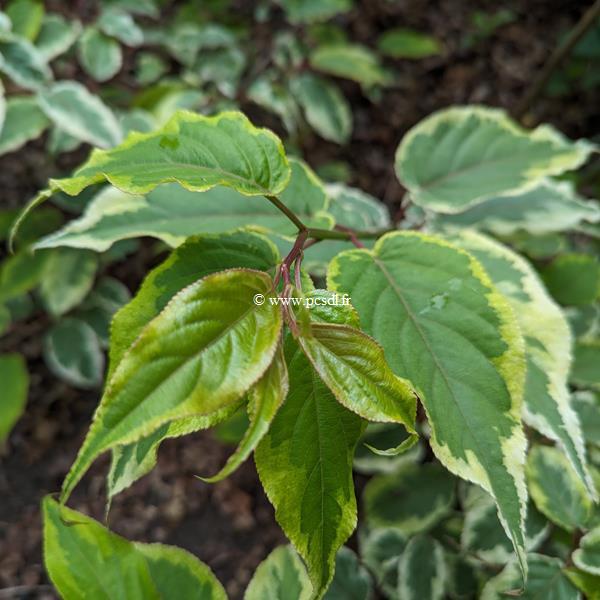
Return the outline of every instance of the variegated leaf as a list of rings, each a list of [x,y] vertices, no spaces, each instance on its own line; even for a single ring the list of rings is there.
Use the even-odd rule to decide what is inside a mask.
[[[525,570],[524,541],[524,524],[526,497],[524,477],[525,440],[520,423],[525,372],[524,345],[514,314],[507,302],[494,287],[479,262],[466,252],[438,238],[418,233],[391,233],[380,239],[372,250],[361,249],[343,252],[329,265],[328,280],[331,289],[349,294],[360,316],[363,328],[382,344],[392,367],[397,374],[411,381],[424,405],[432,431],[431,445],[438,458],[452,472],[483,487],[496,499],[500,518]]]
[[[567,321],[560,308],[548,294],[532,266],[525,260],[505,246],[489,238],[471,231],[465,231],[452,238],[479,259],[494,283],[512,305],[525,339],[527,360],[527,371],[523,410],[524,421],[544,435],[560,444],[580,478],[585,484],[592,498],[598,497],[587,465],[584,442],[577,415],[571,406],[568,379],[571,360],[571,333]]]

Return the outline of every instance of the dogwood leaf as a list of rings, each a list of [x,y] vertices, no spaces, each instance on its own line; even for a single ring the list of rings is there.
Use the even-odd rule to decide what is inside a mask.
[[[577,416],[571,405],[568,378],[571,359],[571,332],[567,321],[559,307],[548,294],[532,266],[508,248],[482,235],[472,232],[464,232],[454,238],[462,246],[480,260],[494,283],[511,304],[525,338],[526,351],[528,364],[524,396],[523,415],[525,422],[547,437],[560,444],[580,478],[586,486],[592,498],[596,498],[596,492],[586,460],[584,442]]]
[[[526,496],[524,480],[525,441],[520,421],[525,370],[523,341],[515,318],[506,300],[496,291],[480,264],[469,254],[438,238],[414,232],[397,232],[380,238],[373,250],[359,249],[344,252],[336,257],[329,266],[328,282],[331,289],[349,294],[360,316],[362,327],[384,346],[387,359],[396,374],[410,381],[424,405],[431,428],[431,445],[435,454],[450,471],[481,486],[495,498],[502,523],[519,556],[522,568],[526,570],[523,533]]]
[[[173,420],[196,415],[208,415],[237,401],[263,374],[272,360],[281,331],[282,319],[280,308],[267,301],[261,307],[253,302],[257,293],[270,297],[273,282],[265,273],[251,270],[233,269],[210,275],[190,285],[174,297],[160,314],[147,325],[113,372],[82,448],[63,485],[62,500],[66,500],[75,485],[98,455],[116,446],[132,443],[150,434],[163,424]]]
[[[277,520],[306,563],[313,586],[313,598],[321,598],[333,578],[335,554],[356,527],[356,505],[352,477],[352,455],[362,430],[361,419],[338,403],[292,338],[288,337],[285,350],[290,379],[290,389],[287,399],[277,414],[268,432],[255,451],[255,460],[261,481],[269,499],[274,506]]]
[[[228,600],[225,591],[208,567],[187,551],[171,546],[131,542],[111,532],[94,520],[80,513],[61,505],[48,496],[43,500],[44,532],[44,561],[51,579],[62,598],[77,598],[92,597],[104,600],[157,600],[168,597],[199,598],[210,600]]]
[[[502,194],[516,194],[532,188],[547,176],[556,175],[583,165],[595,147],[587,141],[572,142],[550,126],[543,125],[530,132],[518,126],[501,110],[482,107],[454,107],[439,111],[420,122],[407,133],[397,150],[395,165],[397,176],[409,192],[413,203],[443,213],[457,213],[484,200]]]

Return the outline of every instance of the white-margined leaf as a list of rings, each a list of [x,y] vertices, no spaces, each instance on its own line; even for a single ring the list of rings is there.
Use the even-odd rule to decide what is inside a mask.
[[[259,564],[244,594],[244,600],[278,600],[286,598],[297,600],[309,600],[312,592],[312,587],[304,565],[291,545],[276,547],[264,561]]]
[[[421,206],[443,213],[457,213],[487,199],[500,195],[516,194],[531,189],[546,177],[575,169],[585,162],[595,146],[587,141],[572,142],[547,124],[528,132],[517,125],[501,110],[482,107],[455,107],[439,111],[420,122],[406,134],[397,150],[395,164],[397,176],[409,192],[412,201]]]
[[[101,351],[98,338],[91,327],[86,323],[79,319],[68,317],[61,320],[48,331],[44,340],[44,359],[49,369],[58,377],[76,387],[84,389],[97,387],[101,383],[104,365],[104,357]]]
[[[504,532],[497,518],[495,505],[492,499],[479,488],[471,486],[463,505],[465,515],[461,538],[461,547],[464,553],[474,555],[489,564],[507,564],[513,556],[511,545]],[[531,500],[528,504],[525,532],[526,551],[531,552],[537,550],[549,533],[549,524],[545,517],[536,509]]]
[[[549,520],[568,531],[585,528],[592,514],[593,505],[584,485],[563,453],[556,448],[548,446],[534,446],[529,453],[527,463],[527,477],[529,490],[538,510],[546,516]]]
[[[106,35],[117,39],[127,46],[135,47],[143,43],[144,39],[143,32],[128,13],[117,8],[110,7],[103,10],[97,22],[98,28]]]
[[[600,526],[597,526],[581,538],[578,549],[573,554],[573,563],[579,568],[594,575],[600,575]]]
[[[373,477],[365,488],[363,496],[367,521],[372,528],[389,527],[397,528],[405,536],[429,530],[450,512],[455,499],[456,479],[436,462],[422,465],[409,464],[404,466],[395,473]]]
[[[208,567],[191,554],[181,548],[159,544],[131,542],[111,532],[96,521],[59,503],[47,496],[43,501],[44,535],[44,562],[53,584],[63,598],[90,598],[118,600],[157,600],[168,597],[209,600],[227,600],[226,592]]]
[[[472,227],[501,236],[509,236],[520,231],[525,231],[536,236],[551,233],[566,231],[575,228],[582,222],[597,223],[600,219],[600,206],[596,201],[583,199],[577,195],[571,183],[566,181],[560,182],[547,178],[528,191],[510,195],[493,197],[483,201],[464,212],[452,215],[436,215],[434,222],[449,226],[462,227]]]
[[[525,374],[524,343],[515,317],[508,303],[494,287],[480,264],[471,255],[439,238],[413,232],[387,234],[378,241],[373,250],[360,249],[343,252],[331,262],[328,273],[329,289],[349,294],[360,316],[362,327],[384,346],[387,359],[395,372],[411,381],[424,405],[432,432],[430,441],[435,454],[450,471],[481,486],[496,499],[500,518],[525,570],[524,541],[524,521],[527,494],[524,479],[525,440],[521,426],[521,411]]]
[[[6,75],[20,87],[30,90],[38,90],[49,83],[52,79],[52,73],[44,57],[38,49],[25,39],[9,33],[0,33],[0,71]]]
[[[36,247],[70,246],[105,251],[117,240],[145,236],[157,237],[172,246],[180,245],[188,236],[200,233],[214,233],[233,230],[242,227],[249,227],[261,232],[290,236],[297,230],[280,211],[263,197],[247,197],[230,188],[216,187],[202,193],[189,191],[176,184],[165,184],[148,193],[145,197],[123,193],[115,188],[108,188],[100,192],[88,206],[84,215],[57,232],[41,240]],[[310,170],[302,162],[291,159],[292,177],[289,184],[281,195],[281,200],[309,226],[329,228],[333,227],[333,218],[324,210],[327,205],[327,196],[323,187]]]
[[[346,143],[350,138],[352,131],[352,114],[349,104],[337,86],[333,83],[312,73],[303,73],[290,80],[290,87],[296,99],[302,108],[306,119],[310,126],[323,138],[340,144]]]
[[[82,85],[74,81],[61,81],[38,93],[38,100],[41,108],[56,125],[74,137],[91,144],[106,148],[111,147],[119,143],[122,137],[122,130],[112,111],[104,104],[100,98],[92,94]]]
[[[509,301],[513,308],[525,340],[527,360],[527,370],[523,410],[524,421],[544,435],[560,444],[592,498],[596,498],[596,491],[587,465],[583,437],[577,416],[570,403],[570,393],[568,387],[572,340],[568,323],[560,308],[548,294],[532,266],[507,247],[485,236],[467,230],[453,239],[480,260],[493,282]]]
[[[102,82],[109,80],[119,72],[122,66],[122,51],[118,42],[104,34],[94,27],[87,27],[78,41],[78,55],[81,65],[86,72],[97,81]]]
[[[81,31],[81,26],[80,22],[74,19],[67,20],[59,14],[48,14],[44,16],[41,29],[35,41],[35,44],[38,50],[47,61],[50,61],[66,52],[76,41]]]
[[[39,291],[45,306],[52,315],[59,316],[67,312],[80,303],[91,289],[93,284],[98,264],[97,255],[91,251],[68,248],[58,248],[51,251],[47,260]]]
[[[448,570],[446,564],[443,547],[437,540],[425,535],[419,535],[412,538],[408,543],[402,555],[399,565],[399,574],[398,597],[403,600],[443,600],[446,593],[448,581]]]
[[[563,572],[564,565],[560,559],[539,554],[530,554],[527,559],[530,566],[527,585],[523,593],[517,596],[522,600],[538,600],[542,598],[557,600],[580,600],[581,596]],[[480,600],[505,600],[507,597],[506,593],[511,591],[513,596],[523,586],[517,563],[511,562],[504,568],[502,572],[488,581],[481,593]]]
[[[113,371],[84,443],[63,485],[62,497],[64,501],[94,460],[102,453],[115,447],[133,443],[156,431],[163,424],[186,417],[208,415],[233,404],[260,378],[272,361],[281,332],[282,322],[281,309],[267,301],[272,293],[272,279],[265,273],[248,269],[231,269],[203,277],[179,292],[158,315],[142,331],[138,338]],[[253,299],[258,292],[268,299],[263,305],[257,305]]]
[[[50,122],[44,113],[42,112],[34,98],[30,96],[11,96],[6,103],[6,113],[4,125],[0,131],[0,155],[17,150],[29,141],[38,138],[48,126]]]

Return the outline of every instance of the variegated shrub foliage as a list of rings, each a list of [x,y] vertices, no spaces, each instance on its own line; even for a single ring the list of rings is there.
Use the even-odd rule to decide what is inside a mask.
[[[430,116],[406,134],[396,151],[396,173],[405,190],[406,219],[395,228],[382,204],[359,190],[342,185],[324,185],[306,163],[287,155],[279,138],[254,126],[238,111],[208,117],[180,109],[162,126],[146,133],[132,133],[112,149],[96,150],[69,178],[53,179],[20,218],[12,234],[23,235],[44,201],[59,194],[77,199],[94,185],[94,196],[83,215],[34,243],[36,251],[60,250],[72,265],[63,286],[80,295],[82,274],[100,253],[129,238],[152,236],[173,247],[165,261],[149,273],[134,298],[112,316],[107,374],[101,399],[84,442],[64,482],[60,498],[44,501],[46,567],[64,598],[225,598],[225,591],[207,567],[180,549],[130,542],[65,506],[74,488],[100,454],[110,453],[113,461],[107,477],[108,501],[154,468],[160,443],[247,414],[248,426],[234,453],[218,473],[199,473],[207,484],[223,479],[253,454],[262,485],[292,546],[278,548],[258,567],[245,598],[373,598],[373,590],[390,599],[499,598],[507,591],[524,589],[524,597],[594,598],[600,588],[600,513],[596,503],[600,471],[599,317],[600,270],[593,251],[600,213],[597,203],[578,197],[572,184],[555,177],[577,170],[596,149],[586,141],[571,142],[550,126],[524,131],[499,110],[482,107],[453,107]],[[359,557],[344,545],[358,526],[353,470],[372,476],[363,493],[364,520],[358,530]],[[54,297],[49,285],[47,303],[60,312],[64,297]],[[23,369],[17,360],[6,357],[0,369]]]

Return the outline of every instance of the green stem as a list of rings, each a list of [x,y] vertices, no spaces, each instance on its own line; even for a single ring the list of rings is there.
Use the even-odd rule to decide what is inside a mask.
[[[323,240],[329,239],[332,240],[347,240],[351,241],[356,238],[369,239],[376,239],[385,233],[394,230],[390,229],[371,231],[355,231],[350,229],[334,230],[307,227],[298,216],[275,196],[264,196],[297,227],[299,234],[303,234],[304,240],[308,239]]]
[[[351,241],[353,237],[361,239],[378,239],[380,236],[394,230],[390,229],[371,231],[347,231],[333,230],[314,228],[308,228],[308,238],[323,240],[347,240]]]
[[[295,213],[286,206],[275,196],[264,196],[281,212],[298,228],[299,232],[305,231],[308,229],[302,221],[297,217]]]

